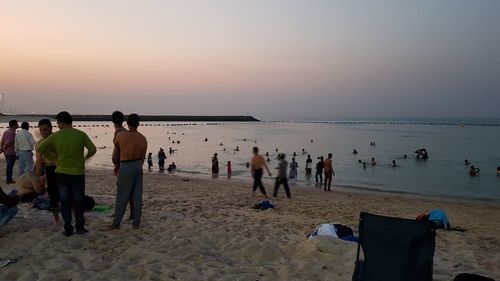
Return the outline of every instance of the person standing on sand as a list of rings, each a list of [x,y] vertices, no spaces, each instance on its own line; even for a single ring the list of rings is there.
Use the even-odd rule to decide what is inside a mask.
[[[124,114],[120,111],[114,111],[112,114],[112,122],[115,128],[113,140],[114,150],[116,147],[115,142],[117,135],[121,132],[127,132],[127,129],[123,127],[124,118]],[[120,166],[120,153],[117,153],[112,155],[112,161],[114,165],[114,170],[113,170],[115,177],[119,174],[118,173]],[[132,220],[133,218],[134,205],[134,201],[132,197],[131,197],[129,201],[130,211],[129,220]]]
[[[36,154],[35,175],[38,177],[45,176],[46,181],[47,185],[47,190],[50,200],[50,209],[52,212],[56,223],[59,223],[59,191],[57,187],[56,162],[55,163],[56,155],[52,155],[49,157],[43,157],[41,153],[38,150],[38,145],[49,136],[52,134],[52,130],[53,128],[50,119],[41,119],[38,123],[39,132],[42,138],[36,145]]]
[[[273,195],[273,197],[277,197],[277,193],[279,188],[282,183],[284,186],[287,198],[291,199],[290,189],[288,183],[287,173],[288,163],[285,159],[286,155],[283,153],[279,153],[277,158],[278,160],[278,175],[276,178]]]
[[[6,184],[14,184],[15,182],[13,179],[13,168],[16,160],[15,141],[16,131],[19,126],[17,120],[9,120],[9,128],[3,134],[2,138],[0,142],[0,154],[3,153],[6,159]]]
[[[290,164],[290,170],[289,174],[290,182],[293,186],[296,182],[297,175],[298,163],[296,162],[294,157],[292,157],[292,162]]]
[[[259,149],[257,148],[259,147],[253,147],[253,157],[251,158],[250,165],[252,177],[254,178],[253,191],[254,194],[258,187],[259,188],[262,194],[267,198],[266,190],[265,189],[262,182],[263,169],[265,168],[269,175],[270,176],[272,176],[270,171],[269,170],[265,160],[262,156],[258,154]]]
[[[232,168],[231,161],[228,161],[226,167],[227,165],[227,177],[230,178],[231,178],[232,174]]]
[[[151,172],[152,170],[153,165],[152,154],[150,151],[148,154],[147,160],[148,164],[148,172]]]
[[[323,156],[319,156],[321,157],[318,157],[318,161],[316,164],[316,175],[315,173],[316,186],[319,187],[322,185],[323,181],[323,171],[324,165],[323,161],[324,157]],[[318,180],[319,177],[319,182]]]
[[[312,162],[313,162],[311,158],[311,155],[308,155],[307,157],[305,169],[306,175],[306,177],[310,177],[312,173]]]
[[[333,173],[332,158],[332,153],[328,153],[328,158],[324,160],[324,172],[325,176],[324,187],[324,191],[331,191],[331,186]],[[327,188],[328,185],[328,190]]]
[[[218,157],[217,159],[218,154],[216,153],[214,153],[214,154],[211,161],[212,163],[212,174],[218,174],[219,172],[219,168]]]
[[[133,227],[138,228],[141,222],[142,208],[143,178],[143,171],[142,167],[144,162],[147,150],[147,140],[141,133],[137,131],[140,119],[137,114],[130,114],[127,119],[127,123],[129,130],[118,134],[115,140],[115,148],[112,156],[120,159],[120,169],[118,173],[116,202],[115,209],[115,216],[110,229],[119,229],[121,222],[126,210],[127,203],[132,196],[134,201],[133,220]]]
[[[163,149],[164,148],[160,148],[160,149],[157,156],[158,156],[158,159],[159,171],[162,172],[164,171],[164,166],[166,158],[166,155]]]
[[[18,158],[19,162],[18,173],[19,177],[27,171],[32,171],[34,166],[33,159],[33,150],[36,142],[33,136],[29,131],[29,122],[22,122],[21,127],[21,131],[15,135],[15,146],[16,154]]]
[[[73,235],[72,216],[72,210],[74,207],[76,233],[81,235],[89,231],[85,229],[84,206],[85,184],[85,161],[96,153],[96,147],[85,133],[72,127],[72,117],[67,111],[62,111],[56,115],[57,123],[60,130],[50,135],[40,143],[37,148],[41,155],[49,157],[53,152],[57,157],[56,164],[57,186],[59,190],[59,196],[61,204],[61,213],[64,223],[64,235],[69,236]],[[87,155],[83,154],[86,147]]]

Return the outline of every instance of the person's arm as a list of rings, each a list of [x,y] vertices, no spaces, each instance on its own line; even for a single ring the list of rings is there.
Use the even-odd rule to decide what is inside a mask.
[[[94,144],[86,134],[85,135],[84,146],[86,147],[88,151],[86,156],[85,158],[86,160],[93,156],[96,152],[97,150]]]
[[[147,139],[145,139],[145,144],[143,150],[141,154],[142,154],[141,161],[142,159],[141,163],[143,164],[145,160],[147,151],[147,147],[148,143],[147,144]]]
[[[52,134],[46,138],[45,139],[40,141],[37,146],[37,152],[38,152],[42,155],[47,155],[48,151],[49,151],[49,147],[53,144],[54,134]]]
[[[272,175],[265,161],[262,161],[263,164],[266,170],[267,171],[269,176],[273,176]]]
[[[32,134],[30,132],[29,137],[29,141],[34,147],[36,144],[36,142]]]
[[[35,152],[36,157],[35,170],[35,174],[36,176],[40,176],[42,175],[43,163],[43,157],[41,153],[40,154],[38,147],[38,143],[35,148],[36,154]]]
[[[113,142],[114,144],[112,156],[112,161],[115,166],[118,165],[119,165],[120,159],[120,152],[119,143],[116,137],[116,133]]]

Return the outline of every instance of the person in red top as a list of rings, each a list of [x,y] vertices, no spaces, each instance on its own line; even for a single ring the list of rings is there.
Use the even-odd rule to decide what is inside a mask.
[[[14,184],[15,182],[12,177],[13,175],[13,168],[16,160],[15,143],[16,130],[17,130],[19,126],[17,120],[9,120],[9,129],[5,131],[0,142],[0,154],[3,153],[6,159],[6,184]]]
[[[328,158],[324,160],[324,172],[325,176],[324,187],[324,191],[331,191],[331,187],[333,171],[332,160],[331,161],[332,155],[332,153],[328,153]],[[328,185],[328,190],[327,188]]]

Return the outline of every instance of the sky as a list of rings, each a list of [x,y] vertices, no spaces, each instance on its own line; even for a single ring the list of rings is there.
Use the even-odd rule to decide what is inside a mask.
[[[55,113],[64,110],[77,114],[107,114],[115,110],[155,115],[251,115],[264,120],[330,120],[340,118],[444,118],[500,118],[500,0],[420,0],[339,1],[333,0],[222,0],[178,1],[94,0],[78,1],[56,0],[0,0],[0,94],[4,95],[0,107],[5,113]]]

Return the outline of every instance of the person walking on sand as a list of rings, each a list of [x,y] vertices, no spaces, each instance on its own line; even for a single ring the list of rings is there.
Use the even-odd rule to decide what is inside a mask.
[[[324,183],[324,191],[331,191],[331,186],[333,173],[332,158],[332,153],[328,153],[328,158],[324,160],[324,172],[325,176]],[[328,186],[328,190],[327,188]]]
[[[124,128],[123,123],[125,118],[123,113],[120,111],[114,111],[112,114],[112,122],[115,128],[113,140],[114,150],[116,148],[115,141],[118,134],[122,132],[127,132],[127,128]],[[119,152],[117,153],[112,155],[112,161],[114,165],[114,170],[113,170],[115,177],[117,177],[120,166],[120,154]],[[132,220],[133,218],[134,205],[134,201],[132,197],[131,197],[129,201],[130,211],[129,220]]]
[[[5,157],[6,161],[6,184],[14,184],[15,182],[13,179],[13,168],[16,160],[15,141],[16,131],[19,126],[17,120],[9,120],[9,128],[3,133],[2,138],[0,142],[0,154],[3,153]]]
[[[285,159],[286,155],[283,153],[279,153],[277,158],[278,160],[278,174],[276,178],[273,194],[273,197],[277,197],[277,193],[279,188],[282,183],[284,186],[287,198],[291,199],[290,189],[288,184],[287,171],[288,163]]]
[[[51,153],[55,153],[57,166],[56,168],[57,184],[61,206],[61,213],[64,223],[64,235],[71,236],[76,228],[76,234],[83,234],[89,231],[85,229],[84,206],[85,184],[85,161],[96,153],[96,148],[88,136],[88,135],[72,126],[72,117],[67,111],[62,111],[56,115],[57,124],[60,130],[52,134],[42,141],[37,147],[41,155],[49,157]],[[73,208],[75,215],[75,229],[72,224],[72,212]],[[83,153],[85,148],[88,150],[86,155]]]
[[[267,165],[265,160],[262,156],[258,154],[259,150],[258,147],[253,147],[253,157],[251,158],[250,165],[252,177],[254,178],[253,191],[254,194],[258,187],[259,188],[262,194],[267,198],[267,196],[265,188],[263,185],[262,181],[263,169],[265,168],[269,175],[270,176],[272,176]]]
[[[110,229],[116,229],[120,228],[121,221],[125,213],[128,201],[132,197],[134,201],[133,220],[133,227],[138,228],[141,222],[142,208],[143,178],[143,165],[147,150],[147,140],[138,130],[140,119],[138,114],[130,114],[127,119],[127,123],[129,131],[118,134],[115,140],[115,148],[113,152],[113,157],[119,157],[120,161],[120,169],[118,173],[115,213],[114,219]],[[119,156],[115,154],[120,154]]]
[[[32,171],[34,166],[33,157],[33,152],[36,142],[33,136],[29,131],[29,122],[22,122],[21,127],[21,131],[15,135],[15,146],[16,154],[18,158],[19,162],[18,173],[19,177],[27,171]]]
[[[290,170],[289,174],[290,182],[292,185],[296,184],[297,173],[298,167],[298,163],[296,162],[294,157],[292,157],[292,162],[290,164]]]
[[[41,142],[51,135],[53,128],[50,119],[41,119],[38,123],[39,132],[42,138],[36,145],[36,153],[35,174],[38,178],[44,176],[46,180],[47,190],[49,196],[50,202],[50,209],[53,214],[56,223],[59,223],[59,191],[57,186],[56,164],[55,160],[57,156],[55,155],[51,155],[48,157],[43,157],[39,151],[38,146]]]

